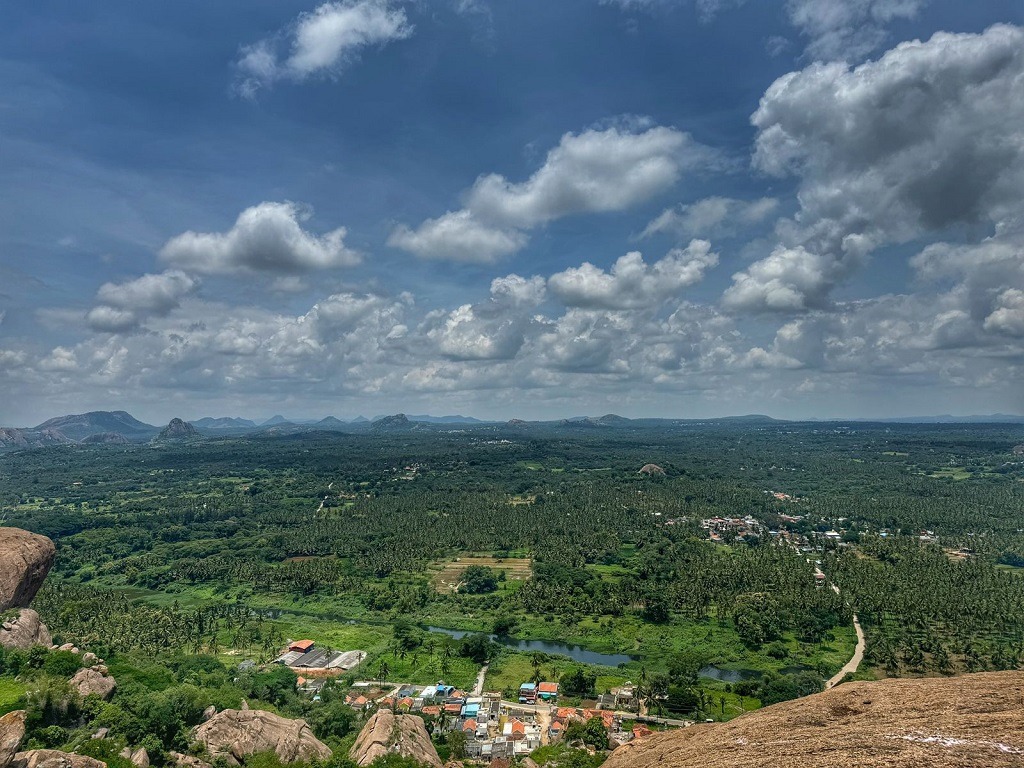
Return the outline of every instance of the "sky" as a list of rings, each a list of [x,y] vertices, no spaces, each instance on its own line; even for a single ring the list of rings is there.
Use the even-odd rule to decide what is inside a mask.
[[[356,417],[401,412],[535,419],[604,414],[700,418],[760,412],[785,419],[1024,413],[1024,5],[1015,0],[379,0],[138,3],[40,0],[0,7],[0,425],[29,426],[59,414],[122,408],[151,423],[206,416]]]

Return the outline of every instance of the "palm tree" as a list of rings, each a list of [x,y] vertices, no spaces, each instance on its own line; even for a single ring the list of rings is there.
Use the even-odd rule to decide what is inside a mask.
[[[390,667],[385,660],[382,660],[378,669],[378,674],[377,678],[382,687],[386,681],[391,671]]]

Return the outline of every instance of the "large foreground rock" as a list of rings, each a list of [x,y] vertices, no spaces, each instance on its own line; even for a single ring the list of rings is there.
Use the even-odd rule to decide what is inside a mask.
[[[395,715],[391,710],[381,709],[365,724],[348,756],[360,766],[368,766],[379,757],[395,752],[412,758],[422,764],[442,768],[442,763],[421,718],[409,715]]]
[[[55,750],[41,749],[18,753],[9,768],[107,768],[106,763],[90,757],[76,754],[62,752]]]
[[[949,679],[918,679],[847,683],[820,694],[768,707],[723,724],[703,725],[649,736],[615,750],[603,768],[773,768],[777,767],[822,768],[1007,768],[1024,766],[1024,672],[999,672],[967,675]]]
[[[26,711],[19,710],[7,714],[0,718],[0,768],[6,768],[10,763],[19,749],[25,733]]]
[[[82,668],[71,678],[70,685],[83,698],[89,695],[97,695],[103,699],[108,699],[113,693],[116,688],[116,680],[107,674],[104,667]]]
[[[9,648],[28,649],[35,645],[42,645],[48,647],[52,644],[52,639],[47,627],[41,621],[37,613],[31,609],[21,609],[18,614],[0,623],[0,645]]]
[[[274,751],[282,762],[309,761],[315,759],[325,760],[331,756],[331,750],[316,738],[304,720],[290,720],[268,712],[257,710],[237,710],[227,709],[215,715],[195,729],[195,739],[204,744],[213,757],[224,756],[230,763],[240,763],[245,756],[259,752]]]
[[[41,586],[54,561],[55,553],[55,545],[49,539],[18,528],[0,527],[0,612],[12,608],[24,608],[28,606]]]

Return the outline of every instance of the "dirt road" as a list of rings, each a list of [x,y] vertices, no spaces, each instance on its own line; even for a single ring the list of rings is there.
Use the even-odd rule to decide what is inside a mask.
[[[825,689],[830,689],[842,681],[846,674],[856,672],[863,659],[865,648],[865,636],[860,624],[858,617],[854,614],[853,622],[857,638],[857,644],[853,655],[849,662],[834,676],[826,682]]]

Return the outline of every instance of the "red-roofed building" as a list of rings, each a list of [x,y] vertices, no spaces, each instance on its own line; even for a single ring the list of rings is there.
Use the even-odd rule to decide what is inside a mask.
[[[537,687],[538,696],[543,700],[548,701],[556,699],[558,695],[559,684],[556,682],[540,682]]]
[[[436,716],[440,715],[441,711],[441,707],[436,705],[429,705],[422,707],[421,712],[425,715],[432,716]]]
[[[638,739],[643,737],[648,736],[654,732],[646,726],[641,724],[636,724],[632,730],[632,734],[634,739]]]
[[[306,653],[313,648],[315,644],[313,640],[307,640],[301,640],[293,642],[289,646],[289,650],[302,653]]]
[[[473,719],[469,719],[464,722],[462,726],[462,731],[470,733],[475,733],[477,729],[477,721]]]

